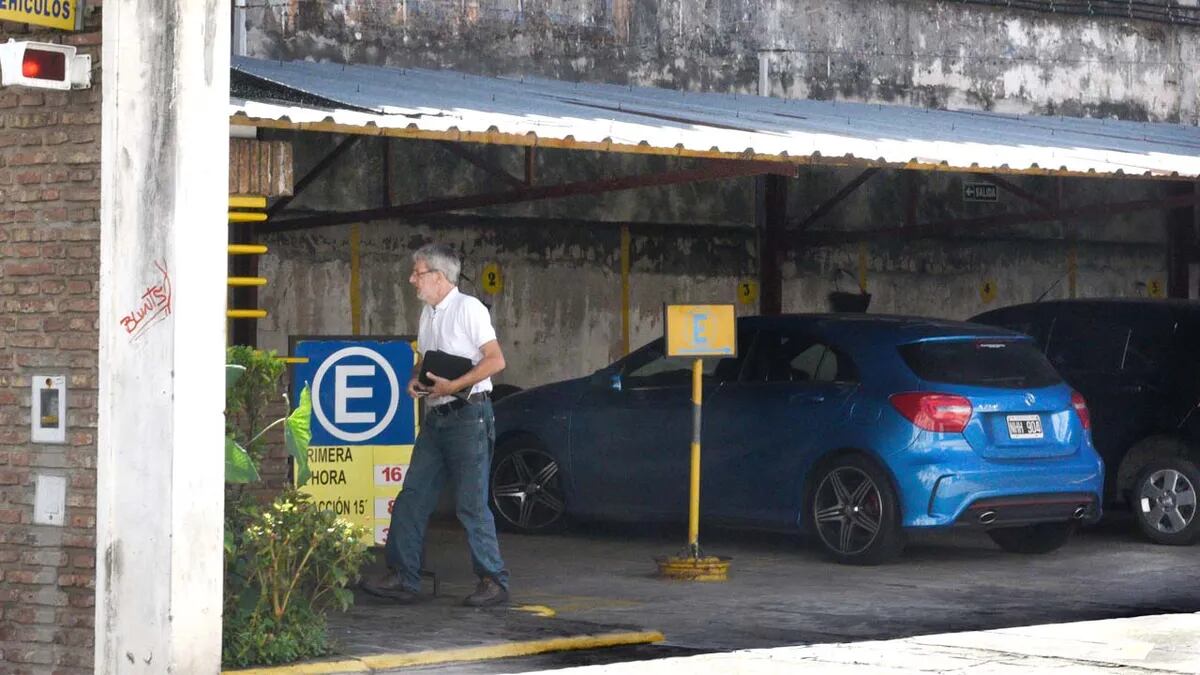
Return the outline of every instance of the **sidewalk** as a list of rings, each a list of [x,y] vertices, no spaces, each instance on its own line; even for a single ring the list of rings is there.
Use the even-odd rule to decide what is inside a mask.
[[[893,640],[748,650],[668,659],[540,671],[534,672],[568,675],[665,675],[670,674],[707,675],[809,672],[834,675],[945,673],[997,674],[1034,673],[1076,674],[1089,673],[1135,674],[1152,673],[1200,673],[1200,614],[1151,616],[924,636]]]

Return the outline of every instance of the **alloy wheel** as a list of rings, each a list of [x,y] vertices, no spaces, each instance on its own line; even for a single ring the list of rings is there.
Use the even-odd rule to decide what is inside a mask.
[[[1142,516],[1156,531],[1166,534],[1174,534],[1183,531],[1195,518],[1197,505],[1196,488],[1186,475],[1173,469],[1161,469],[1150,474],[1145,479],[1140,490],[1143,501]]]
[[[843,466],[835,468],[825,475],[815,492],[814,503],[814,519],[819,536],[829,548],[843,555],[853,555],[863,552],[874,542],[880,531],[883,519],[881,498],[878,486],[866,473],[855,467]]]
[[[513,527],[523,531],[531,532],[545,529],[559,521],[565,512],[565,505],[559,475],[559,467],[556,461],[543,451],[531,448],[519,448],[505,455],[497,462],[492,475],[492,500],[497,513]]]

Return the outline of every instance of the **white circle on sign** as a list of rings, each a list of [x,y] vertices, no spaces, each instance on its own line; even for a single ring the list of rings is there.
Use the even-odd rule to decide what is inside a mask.
[[[314,377],[312,399],[313,413],[328,432],[339,439],[349,442],[368,441],[389,425],[397,410],[399,401],[399,384],[395,371],[387,361],[376,352],[364,347],[355,346],[344,348],[334,353],[321,364]],[[390,387],[390,399],[387,411],[381,420],[373,427],[363,432],[351,432],[342,430],[328,420],[321,406],[320,399],[321,382],[330,366],[349,356],[364,356],[380,366],[387,377]]]

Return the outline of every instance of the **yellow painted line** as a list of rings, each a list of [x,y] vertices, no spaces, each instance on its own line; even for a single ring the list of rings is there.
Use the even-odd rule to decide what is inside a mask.
[[[514,608],[515,611],[520,611],[530,613],[540,617],[551,618],[556,616],[556,611],[548,606],[542,605],[523,605]]]
[[[267,279],[263,277],[227,277],[227,285],[233,287],[265,286],[267,283]]]
[[[574,636],[454,649],[433,650],[401,654],[385,654],[331,662],[302,663],[284,666],[243,670],[223,671],[226,675],[282,675],[324,673],[368,673],[400,668],[452,663],[480,661],[525,656],[554,652],[603,648],[662,642],[665,638],[659,631],[646,631]]]
[[[666,638],[657,631],[643,632],[626,632],[595,635],[572,636],[457,649],[439,650],[402,654],[365,657],[361,660],[374,670],[430,665],[455,662],[477,661],[539,654],[552,652],[591,649],[660,642]]]
[[[309,362],[309,357],[297,357],[281,356],[277,356],[276,359],[289,364],[304,364]]]
[[[330,674],[353,673],[367,673],[372,672],[369,666],[356,659],[337,661],[293,664],[284,666],[239,670],[230,670],[222,671],[223,674],[252,675]]]
[[[265,209],[267,206],[267,199],[265,196],[245,195],[240,196],[229,196],[229,208],[234,209]]]
[[[226,312],[227,318],[238,319],[252,319],[263,318],[267,316],[267,311],[262,309],[228,309]]]
[[[236,212],[232,211],[228,213],[228,221],[232,223],[249,222],[265,222],[267,219],[267,214],[255,212]]]
[[[259,244],[229,244],[227,248],[230,255],[260,255],[268,252],[268,246]]]

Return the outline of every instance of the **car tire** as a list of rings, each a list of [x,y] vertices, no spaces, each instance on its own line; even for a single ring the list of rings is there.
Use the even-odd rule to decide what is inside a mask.
[[[898,498],[889,476],[873,460],[861,455],[843,455],[823,464],[817,469],[808,501],[810,526],[828,556],[840,563],[854,565],[878,565],[892,560],[899,556],[904,546],[904,535],[900,522]]]
[[[1200,535],[1200,518],[1197,512],[1197,491],[1200,487],[1200,471],[1194,462],[1178,457],[1153,459],[1139,473],[1134,484],[1131,501],[1132,510],[1139,527],[1144,535],[1155,543],[1167,545],[1188,545],[1196,542]]]
[[[1057,550],[1066,544],[1075,529],[1074,524],[1067,522],[1055,522],[1021,526],[996,528],[986,531],[991,539],[1003,550],[1011,553],[1028,554],[1046,554]]]
[[[497,450],[489,477],[489,489],[490,501],[497,527],[505,531],[529,534],[558,532],[565,528],[566,520],[564,478],[557,460],[532,438],[522,437],[501,445]]]

